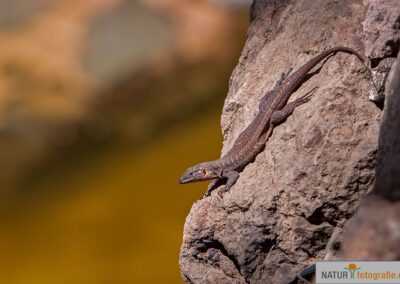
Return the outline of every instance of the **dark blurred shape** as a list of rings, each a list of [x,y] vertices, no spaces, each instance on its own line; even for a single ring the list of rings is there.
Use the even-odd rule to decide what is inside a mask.
[[[386,93],[385,100],[385,108],[383,114],[380,130],[379,139],[378,160],[376,174],[375,189],[376,193],[391,201],[400,200],[400,132],[400,122],[399,118],[400,108],[400,57],[398,56],[395,62],[392,66],[390,73],[385,86]]]
[[[350,222],[345,232],[341,241],[341,247],[336,259],[345,260],[382,260],[389,261],[400,260],[400,251],[399,247],[400,239],[400,203],[387,200],[374,193],[364,199],[361,203],[359,210]]]

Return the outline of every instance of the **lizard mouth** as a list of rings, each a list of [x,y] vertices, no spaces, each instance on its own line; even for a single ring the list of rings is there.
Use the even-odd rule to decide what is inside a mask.
[[[186,184],[191,182],[191,179],[184,176],[183,176],[179,179],[179,183],[182,184]]]

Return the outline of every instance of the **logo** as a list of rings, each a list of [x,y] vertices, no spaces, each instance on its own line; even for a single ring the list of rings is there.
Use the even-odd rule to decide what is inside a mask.
[[[354,262],[344,261],[317,261],[316,266],[316,284],[335,283],[335,284],[342,283],[380,283],[378,284],[387,283],[400,283],[400,261],[358,261]]]
[[[360,269],[362,268],[358,268],[354,263],[350,263],[347,268],[346,266],[344,269],[349,271],[350,273],[350,278],[353,279],[354,279],[354,275],[355,271],[359,270]]]

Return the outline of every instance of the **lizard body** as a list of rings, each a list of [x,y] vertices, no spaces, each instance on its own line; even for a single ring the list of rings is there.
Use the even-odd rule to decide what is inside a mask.
[[[273,90],[266,93],[259,102],[259,111],[254,119],[240,134],[229,151],[219,159],[213,161],[201,163],[197,165],[187,169],[179,181],[181,184],[214,179],[214,183],[211,184],[206,194],[209,195],[216,182],[222,179],[227,179],[225,187],[219,191],[220,197],[225,192],[229,190],[239,177],[239,173],[248,163],[252,162],[264,146],[272,132],[275,125],[284,120],[293,113],[294,109],[298,106],[309,101],[315,88],[298,99],[292,102],[287,103],[290,96],[297,87],[303,82],[309,71],[325,58],[340,51],[356,55],[362,62],[367,69],[373,84],[373,78],[371,70],[368,67],[364,58],[356,50],[346,47],[334,47],[318,54],[303,65],[290,75],[291,70],[282,75],[281,79],[277,82]]]

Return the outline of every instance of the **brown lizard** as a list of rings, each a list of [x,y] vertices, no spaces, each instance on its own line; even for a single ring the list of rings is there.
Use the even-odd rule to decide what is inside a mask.
[[[325,58],[340,51],[356,55],[361,61],[367,69],[373,84],[376,90],[371,70],[368,68],[365,58],[352,48],[344,47],[334,47],[321,53],[310,60],[293,73],[289,70],[286,74],[282,74],[281,78],[276,84],[273,90],[265,94],[260,101],[258,113],[254,119],[241,133],[235,141],[233,146],[227,153],[217,160],[201,163],[192,167],[188,168],[179,180],[181,184],[214,179],[214,181],[209,187],[206,196],[210,194],[217,182],[221,180],[226,180],[226,185],[217,193],[222,197],[223,193],[229,190],[239,177],[239,173],[248,163],[252,162],[262,149],[271,134],[274,127],[291,115],[296,107],[309,101],[315,88],[298,99],[292,102],[287,103],[290,96],[297,87],[303,82],[309,71]]]

